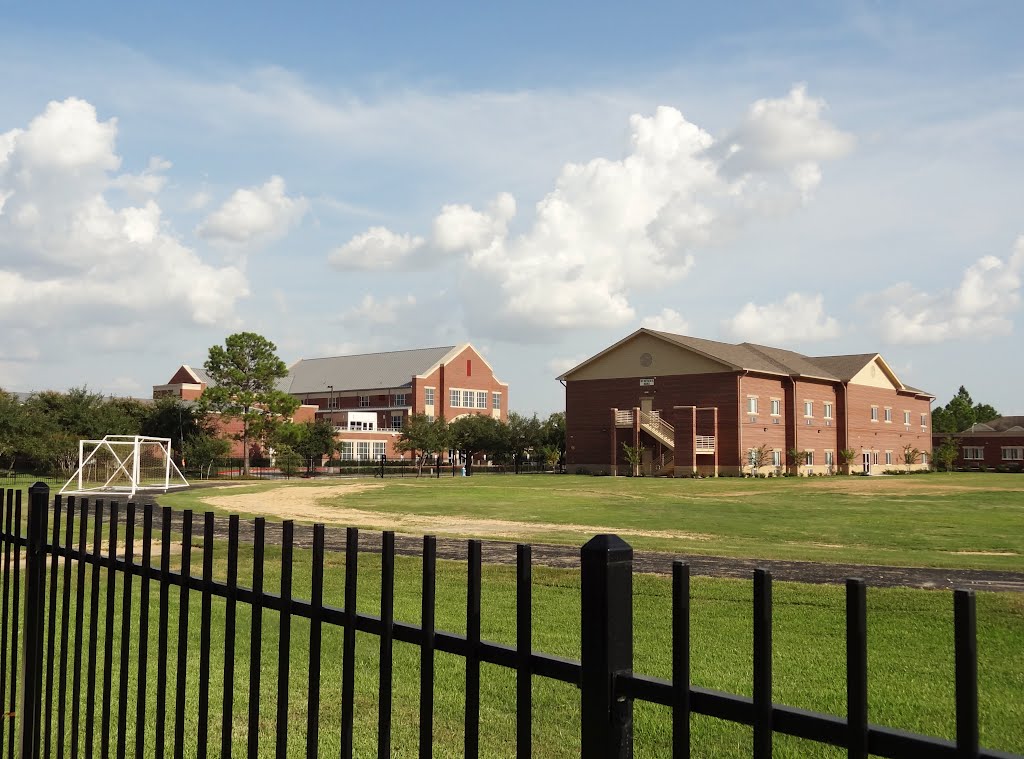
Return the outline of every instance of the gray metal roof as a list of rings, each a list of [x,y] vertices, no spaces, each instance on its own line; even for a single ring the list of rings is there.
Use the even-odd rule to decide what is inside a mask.
[[[340,356],[300,360],[290,368],[289,376],[280,389],[293,394],[321,393],[332,385],[335,392],[360,390],[395,389],[411,386],[412,377],[426,372],[449,356],[458,346],[437,347],[346,356]]]
[[[867,353],[865,354],[857,354],[811,357],[809,360],[829,371],[841,380],[848,381],[864,368],[867,363],[874,359],[877,353]]]

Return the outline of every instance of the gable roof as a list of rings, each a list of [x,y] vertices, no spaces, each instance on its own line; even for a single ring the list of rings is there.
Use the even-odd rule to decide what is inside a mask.
[[[1024,433],[1024,416],[1002,416],[987,421],[983,423],[976,423],[965,432],[987,432],[991,431],[1000,432],[1019,432]]]
[[[878,353],[854,354],[837,356],[811,357],[790,350],[746,342],[734,344],[675,334],[642,327],[635,332],[561,375],[558,379],[563,380],[607,353],[637,336],[646,333],[725,365],[735,371],[750,371],[778,375],[832,381],[848,381],[873,360],[880,360],[886,373],[890,375],[898,389],[908,391],[928,397],[935,397],[923,391],[904,385],[892,371]]]
[[[300,360],[290,367],[289,376],[279,389],[292,394],[322,393],[332,386],[335,392],[359,390],[396,389],[410,386],[412,377],[429,372],[432,368],[444,363],[452,354],[460,352],[466,346],[445,346],[438,347],[355,355],[305,359]]]

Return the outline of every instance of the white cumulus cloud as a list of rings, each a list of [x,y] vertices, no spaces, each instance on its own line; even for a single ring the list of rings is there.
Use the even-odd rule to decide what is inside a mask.
[[[991,255],[981,257],[965,270],[956,288],[936,293],[926,293],[907,283],[898,284],[879,293],[861,297],[858,302],[860,309],[875,320],[885,341],[898,344],[926,344],[966,338],[981,340],[1010,334],[1013,328],[1012,313],[1020,308],[1022,278],[1024,274],[1024,235],[1016,241],[1014,250],[1005,260]]]
[[[753,216],[795,208],[821,177],[820,162],[840,156],[850,148],[853,139],[823,119],[824,102],[808,96],[803,87],[795,87],[784,99],[759,101],[721,144],[673,107],[659,106],[652,115],[632,115],[628,147],[622,159],[595,158],[587,162],[566,164],[521,231],[509,229],[517,208],[515,197],[503,192],[483,211],[468,205],[445,205],[434,220],[431,242],[374,227],[330,254],[333,263],[356,265],[374,245],[384,251],[373,268],[393,268],[406,263],[413,248],[424,246],[461,257],[458,273],[464,311],[480,332],[513,340],[553,338],[552,330],[621,326],[637,320],[632,297],[679,280],[691,270],[701,249],[729,238]]]
[[[377,270],[392,269],[414,264],[413,255],[424,247],[425,241],[422,237],[396,234],[386,227],[373,227],[332,251],[329,256],[329,261],[339,269]]]
[[[298,224],[309,208],[309,201],[303,197],[288,197],[283,178],[275,175],[262,185],[254,187],[237,189],[220,207],[205,218],[197,228],[197,234],[205,239],[232,245],[260,245],[282,238],[290,228]]]
[[[771,344],[790,342],[808,342],[833,338],[840,334],[839,322],[825,313],[823,296],[798,293],[791,293],[781,302],[762,305],[749,302],[734,316],[724,322],[723,327],[726,333],[735,340]]]
[[[689,323],[676,311],[669,308],[665,308],[658,314],[646,317],[641,322],[641,326],[654,330],[678,334],[685,334],[689,329]]]
[[[25,127],[0,134],[0,197],[5,199],[0,217],[0,324],[5,332],[32,326],[45,341],[46,330],[58,325],[64,339],[91,324],[115,323],[127,317],[143,326],[167,316],[200,324],[233,324],[236,301],[248,294],[248,282],[238,267],[214,267],[177,239],[168,228],[154,195],[163,186],[159,176],[170,164],[155,158],[140,175],[115,175],[122,162],[116,152],[117,120],[100,121],[93,105],[73,97],[61,102],[52,102]],[[139,205],[115,205],[108,195],[116,189],[146,196]]]

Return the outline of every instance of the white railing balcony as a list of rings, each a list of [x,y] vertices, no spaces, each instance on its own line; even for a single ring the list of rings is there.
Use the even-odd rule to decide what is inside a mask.
[[[633,424],[633,412],[630,410],[617,410],[615,414],[615,421],[616,427],[631,427]]]
[[[715,445],[716,441],[714,436],[704,436],[698,435],[695,439],[695,451],[699,454],[709,454],[715,452]]]
[[[640,420],[641,424],[647,427],[663,438],[669,440],[674,440],[674,427],[662,420],[658,412],[648,412],[640,411]]]

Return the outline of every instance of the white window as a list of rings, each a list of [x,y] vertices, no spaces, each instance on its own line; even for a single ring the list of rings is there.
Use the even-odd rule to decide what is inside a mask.
[[[476,408],[483,409],[487,409],[487,395],[486,391],[477,391],[476,396]]]
[[[922,428],[926,428],[927,426],[927,415],[922,413],[920,416],[920,424]]]
[[[824,408],[823,415],[825,419],[833,419],[833,403],[824,403]]]
[[[430,414],[426,414],[426,418],[428,422],[433,423],[435,419],[434,415]]]
[[[892,410],[889,406],[884,409],[884,421],[887,423],[891,423],[892,419]]]
[[[879,452],[876,451],[872,452],[872,463],[876,466],[879,462],[879,458],[878,453]]]
[[[781,412],[781,401],[778,399],[771,399],[771,416],[779,416]]]
[[[370,407],[370,395],[359,395],[359,407]]]
[[[462,405],[466,408],[473,408],[475,404],[474,403],[474,391],[469,390],[465,390],[463,393],[463,401]]]
[[[885,464],[890,466],[893,462],[892,461],[892,452],[890,451],[886,451],[885,454]]]
[[[984,452],[982,447],[963,447],[963,460],[984,460]]]
[[[750,414],[756,414],[758,410],[758,397],[748,397],[747,402],[747,412]]]
[[[338,397],[332,394],[328,397],[328,408],[333,409],[338,407]]]
[[[911,413],[909,410],[905,410],[904,413],[904,424],[906,425],[910,425],[911,423]]]
[[[385,455],[386,449],[386,445],[384,441],[373,441],[373,455],[374,459],[379,459]]]
[[[494,392],[492,395],[492,408],[496,410],[501,409],[501,393]]]
[[[461,406],[461,391],[457,389],[450,389],[450,400],[449,405],[454,408]]]
[[[808,466],[812,466],[814,463],[814,452],[810,450],[804,452],[805,454],[805,464]]]
[[[370,441],[356,441],[356,454],[359,461],[368,460],[370,457]]]
[[[1002,447],[1002,460],[1019,461],[1024,460],[1024,448],[1018,447]]]
[[[923,452],[921,454],[921,464],[925,466],[929,465],[928,464],[928,454]]]
[[[402,429],[402,424],[403,416],[400,414],[393,414],[391,417],[391,425],[392,429]]]
[[[878,406],[872,406],[870,416],[871,421],[878,422]]]
[[[433,406],[435,402],[435,388],[431,387],[426,387],[424,390],[424,399],[425,405]]]
[[[782,452],[779,450],[772,450],[772,465],[779,468],[782,464]]]
[[[804,401],[804,413],[805,417],[813,417],[813,401]]]
[[[834,452],[830,450],[825,452],[825,463],[828,467],[832,467],[834,464]]]
[[[353,441],[342,441],[340,445],[340,455],[342,460],[349,461],[353,460],[354,456],[354,445]]]
[[[394,401],[393,405],[398,406],[403,406],[407,405],[407,396],[404,392],[400,394],[394,394]]]

